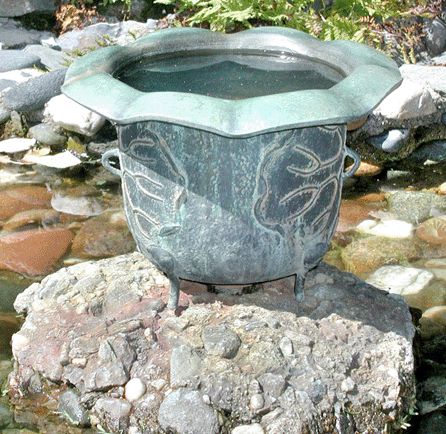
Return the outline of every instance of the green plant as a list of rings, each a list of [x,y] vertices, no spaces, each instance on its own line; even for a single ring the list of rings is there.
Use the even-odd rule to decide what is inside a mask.
[[[261,24],[291,27],[308,33],[325,40],[344,39],[365,43],[384,51],[397,46],[406,61],[414,61],[414,49],[416,41],[422,33],[422,29],[416,21],[402,28],[395,25],[396,20],[407,19],[422,16],[433,16],[428,0],[335,0],[329,5],[323,0],[319,0],[319,4],[313,0],[164,0],[156,0],[155,3],[166,4],[175,4],[179,15],[186,14],[186,24],[193,26],[205,26],[215,31],[226,32],[248,28]]]

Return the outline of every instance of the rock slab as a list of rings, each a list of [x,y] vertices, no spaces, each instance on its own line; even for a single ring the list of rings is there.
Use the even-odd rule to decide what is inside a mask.
[[[88,414],[92,426],[99,425],[107,431],[127,433],[168,432],[179,434],[200,433],[230,434],[254,427],[259,432],[278,434],[380,432],[396,433],[415,406],[414,360],[412,350],[414,332],[408,307],[402,297],[382,291],[323,263],[307,276],[305,302],[297,303],[292,294],[293,278],[267,283],[257,292],[240,295],[235,292],[208,293],[203,285],[182,281],[179,308],[174,312],[166,308],[169,282],[140,253],[133,253],[99,261],[79,264],[63,269],[32,285],[16,298],[15,309],[26,316],[25,323],[12,340],[15,368],[9,379],[11,400],[23,403],[27,395],[44,391],[59,400],[59,412],[77,414],[84,425]],[[75,405],[64,410],[68,389],[75,398]],[[130,399],[126,393],[137,382],[139,392]]]

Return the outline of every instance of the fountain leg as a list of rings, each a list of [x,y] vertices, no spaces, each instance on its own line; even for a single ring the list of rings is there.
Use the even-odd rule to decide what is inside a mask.
[[[167,306],[170,309],[177,309],[179,298],[179,278],[176,272],[176,260],[169,252],[159,247],[151,246],[146,247],[141,244],[140,248],[143,254],[160,270],[166,274],[170,282],[169,298]]]
[[[305,297],[304,292],[305,278],[306,277],[301,275],[297,274],[295,276],[295,281],[294,290],[295,298],[297,302],[303,302]]]

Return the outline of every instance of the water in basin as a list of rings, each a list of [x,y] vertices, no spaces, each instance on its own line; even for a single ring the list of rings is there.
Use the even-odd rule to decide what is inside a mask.
[[[333,67],[314,60],[301,57],[278,55],[257,55],[223,54],[214,55],[204,54],[187,55],[187,56],[176,55],[148,57],[138,60],[123,67],[114,74],[117,79],[143,92],[175,92],[190,93],[226,99],[243,99],[255,97],[309,89],[329,89],[343,78],[342,73]]]

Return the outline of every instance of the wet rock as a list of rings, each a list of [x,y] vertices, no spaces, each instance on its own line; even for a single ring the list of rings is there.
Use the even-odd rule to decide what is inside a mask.
[[[34,126],[29,129],[28,135],[36,140],[41,144],[45,146],[57,146],[64,145],[67,141],[67,137],[55,131],[55,129],[50,125],[46,123],[41,123]]]
[[[415,118],[432,114],[437,111],[436,105],[432,96],[428,89],[419,83],[416,76],[411,79],[405,78],[400,86],[385,98],[375,110],[374,113],[390,119],[397,119],[402,120]]]
[[[90,195],[89,192],[67,190],[69,191],[61,191],[54,192],[51,201],[52,208],[60,212],[72,215],[84,216],[86,217],[99,215],[105,210],[105,204],[96,194]]]
[[[440,162],[446,160],[446,142],[443,140],[433,140],[424,143],[420,146],[413,152],[409,156],[409,161],[413,161],[419,165],[423,164],[427,162]]]
[[[361,203],[351,200],[346,200],[341,202],[338,225],[337,224],[336,232],[341,233],[352,231],[361,221],[365,220],[370,219],[374,211],[376,211],[376,207]]]
[[[446,242],[446,216],[440,216],[438,217],[431,218],[423,222],[417,229],[415,233],[418,238],[431,244],[437,245],[442,244]]]
[[[16,214],[4,223],[2,228],[3,232],[11,232],[22,227],[30,224],[41,227],[45,229],[53,225],[59,221],[60,213],[57,211],[50,209],[45,208],[43,209],[33,209],[20,212]]]
[[[0,210],[0,220],[6,220],[18,213],[26,210],[38,208],[50,207],[51,195],[45,187],[37,186],[25,186],[21,187],[16,187],[10,188],[0,191],[0,201],[1,205]]]
[[[58,407],[58,411],[72,423],[76,425],[82,426],[86,426],[90,425],[90,421],[88,413],[84,406],[79,402],[79,394],[69,389],[60,395]]]
[[[394,294],[402,295],[410,306],[423,310],[433,306],[431,297],[428,295],[435,295],[435,287],[429,287],[435,276],[430,272],[426,270],[416,268],[400,266],[394,266],[384,266],[378,269],[367,278],[366,282],[380,289],[382,289]]]
[[[58,170],[68,169],[81,164],[81,160],[71,153],[67,151],[52,155],[39,155],[29,154],[25,155],[22,159],[23,162],[31,163],[50,168]],[[36,172],[39,168],[35,168]]]
[[[411,237],[414,229],[412,224],[404,221],[398,220],[383,220],[379,221],[371,220],[365,220],[356,226],[355,231],[362,234],[385,237],[397,239],[406,239]]]
[[[421,420],[420,424],[417,431],[417,434],[444,434],[445,430],[446,422],[446,416],[439,412],[434,412],[429,414]]]
[[[172,430],[179,434],[218,434],[220,430],[218,418],[214,410],[208,405],[203,402],[203,398],[200,392],[186,388],[179,388],[168,395],[162,403],[159,410],[158,419],[161,427],[165,430]]]
[[[381,237],[370,237],[354,241],[341,251],[341,256],[347,271],[351,272],[356,275],[360,275],[363,273],[369,273],[375,270],[385,264],[398,264],[401,262],[405,262],[409,259],[418,257],[419,253],[412,240],[402,239],[400,240]]]
[[[25,231],[7,234],[0,238],[0,269],[13,271],[27,275],[34,276],[45,275],[52,271],[57,262],[65,253],[68,249],[73,238],[73,233],[67,229],[54,228],[45,230],[39,229]]]
[[[357,170],[355,171],[354,176],[359,177],[373,176],[377,175],[382,172],[383,168],[382,166],[376,165],[361,161],[361,162]]]
[[[26,151],[32,147],[36,144],[36,139],[20,138],[13,138],[1,141],[0,142],[0,153],[15,153],[19,152]]]
[[[105,122],[104,118],[78,104],[64,95],[57,95],[50,99],[46,104],[44,115],[52,122],[67,130],[79,133],[89,137],[93,136],[101,129]]]
[[[202,338],[205,350],[208,354],[229,359],[234,358],[237,354],[239,348],[241,344],[238,334],[228,327],[224,325],[220,325],[216,326],[208,326],[203,329]]]
[[[427,414],[432,412],[445,406],[446,404],[446,378],[441,376],[434,376],[429,378],[425,381],[421,382],[419,386],[418,399],[418,408],[421,415]]]
[[[366,141],[373,146],[378,149],[386,152],[393,153],[397,152],[405,146],[408,142],[410,136],[409,134],[409,130],[405,129],[394,129],[377,136],[369,137]]]
[[[14,419],[13,413],[12,412],[8,403],[2,400],[0,400],[0,429],[2,429],[6,428],[11,425],[13,425]]]
[[[66,69],[57,69],[26,81],[17,85],[6,91],[3,97],[3,104],[7,109],[25,112],[35,111],[42,108],[52,98],[61,93],[60,89],[64,81]]]
[[[22,50],[0,50],[0,72],[4,72],[22,69],[27,68],[31,68],[35,66],[41,66],[39,57],[33,54],[23,52]]]
[[[151,310],[154,300],[161,300],[164,307],[168,296],[168,281],[140,253],[133,254],[80,264],[60,270],[39,283],[33,284],[17,297],[15,308],[27,314],[23,327],[13,338],[15,369],[9,380],[21,387],[12,389],[12,399],[23,399],[21,394],[35,393],[30,384],[38,381],[49,385],[48,393],[57,398],[66,384],[80,395],[80,401],[91,404],[90,417],[108,431],[127,430],[134,426],[145,426],[149,431],[169,430],[181,433],[221,433],[224,421],[218,414],[226,414],[232,428],[248,429],[254,420],[259,420],[264,432],[284,433],[335,432],[339,419],[357,432],[367,432],[371,425],[377,432],[384,432],[391,411],[397,427],[414,406],[415,393],[412,342],[414,332],[408,307],[401,297],[381,291],[322,263],[308,275],[305,302],[295,302],[290,279],[272,282],[251,294],[207,293],[204,286],[182,281],[180,305],[175,317],[169,309]],[[207,352],[202,338],[205,328],[218,331],[227,328],[237,334],[241,343],[235,357],[227,358]],[[140,297],[129,303],[103,306],[113,283],[124,292],[137,292]],[[146,388],[144,395],[130,403],[124,398],[131,379],[140,379]],[[281,351],[283,339],[291,340],[293,351]],[[187,327],[170,327],[171,318],[181,319]],[[267,324],[261,327],[246,327],[253,322]],[[333,418],[332,410],[336,405],[338,416]]]
[[[423,191],[399,191],[388,196],[389,212],[395,215],[399,219],[406,221],[413,224],[419,224],[431,217],[433,217],[445,214],[446,210],[446,197],[434,193]]]
[[[90,219],[85,223],[76,235],[73,242],[72,248],[72,252],[75,256],[83,258],[102,258],[114,256],[127,253],[135,250],[136,245],[127,225],[123,211],[113,210]]]
[[[103,425],[108,426],[110,431],[115,432],[127,432],[129,424],[129,417],[131,410],[131,404],[124,400],[125,399],[104,397],[97,400],[93,409],[101,416],[100,418]]]
[[[436,335],[440,335],[445,333],[446,329],[446,306],[435,306],[426,310],[423,314],[419,321],[420,325],[420,333],[422,337],[426,339],[434,337]]]

